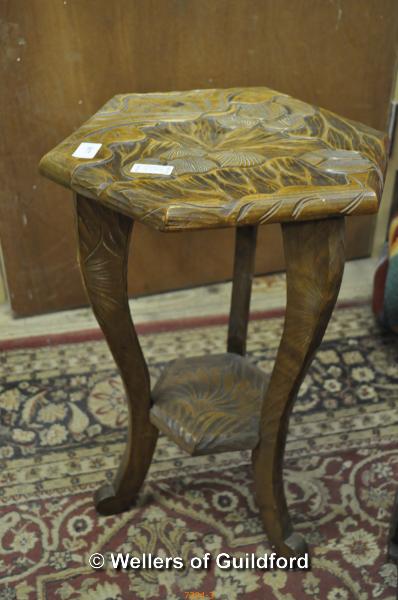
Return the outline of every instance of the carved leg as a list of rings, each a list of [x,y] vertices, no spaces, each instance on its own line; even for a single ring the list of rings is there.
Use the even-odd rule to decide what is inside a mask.
[[[106,515],[122,512],[130,507],[136,498],[151,462],[156,443],[158,431],[149,421],[150,399],[150,384],[148,371],[131,318],[128,304],[127,285],[127,265],[129,242],[133,221],[125,216],[103,207],[99,203],[79,195],[76,199],[76,208],[80,267],[87,293],[95,315],[101,327],[120,372],[125,388],[129,412],[128,443],[122,460],[112,485],[107,484],[98,490],[95,497],[95,504],[99,513]]]
[[[321,341],[337,298],[344,266],[344,220],[337,218],[328,220],[286,224],[282,225],[287,275],[287,303],[284,329],[272,375],[262,408],[260,428],[260,441],[253,453],[253,462],[257,502],[259,506],[264,527],[270,541],[281,556],[298,556],[306,551],[306,545],[301,536],[293,532],[287,509],[283,486],[283,456],[290,413],[297,393],[317,347]]]
[[[229,323],[227,349],[228,352],[235,353],[243,356],[246,351],[246,341],[250,307],[250,302],[256,246],[257,230],[257,226],[243,226],[236,229],[234,269]]]

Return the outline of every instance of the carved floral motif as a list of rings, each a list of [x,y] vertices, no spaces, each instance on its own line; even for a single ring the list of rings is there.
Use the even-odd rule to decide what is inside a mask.
[[[361,214],[375,212],[380,199],[386,158],[386,136],[366,126],[352,122],[327,111],[266,88],[223,89],[149,94],[117,95],[76,131],[43,158],[41,164],[42,173],[62,184],[161,230],[217,227],[320,218],[341,214]],[[174,166],[171,176],[131,173],[131,166],[137,162],[164,164]],[[95,158],[87,160],[77,159],[71,155],[82,141],[98,142],[103,144]]]

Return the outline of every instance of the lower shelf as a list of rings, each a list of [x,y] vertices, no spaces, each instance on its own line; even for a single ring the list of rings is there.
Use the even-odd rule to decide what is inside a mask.
[[[256,446],[259,438],[259,420],[262,404],[269,377],[243,357],[230,353],[176,360],[167,365],[152,392],[153,406],[150,413],[150,420],[156,427],[192,455],[199,455],[236,450],[252,449]]]

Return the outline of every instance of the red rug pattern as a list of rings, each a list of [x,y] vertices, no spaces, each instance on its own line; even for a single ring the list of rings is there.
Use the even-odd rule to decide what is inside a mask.
[[[221,551],[235,557],[271,552],[254,504],[250,454],[241,452],[191,458],[162,436],[138,504],[126,514],[103,518],[94,513],[92,493],[104,480],[111,480],[124,443],[126,415],[121,384],[104,341],[93,341],[9,350],[1,355],[0,430],[2,441],[0,449],[0,600],[50,600],[173,599],[186,598],[188,592],[202,592],[219,600],[241,598],[345,600],[395,599],[396,567],[386,561],[386,539],[394,494],[398,485],[397,408],[398,386],[398,340],[377,330],[368,307],[338,309],[303,386],[291,419],[285,464],[285,486],[293,523],[309,542],[312,568],[306,571],[246,569],[223,570],[215,564],[215,558]],[[176,357],[223,351],[227,328],[217,324],[205,327],[144,334],[141,340],[154,380],[165,362]],[[251,322],[248,353],[261,368],[270,371],[282,328],[281,318]],[[113,569],[110,555],[119,551],[138,556],[181,557],[186,569]],[[190,568],[189,559],[210,552],[213,558],[209,570]],[[104,554],[104,568],[93,570],[87,561],[92,553]]]

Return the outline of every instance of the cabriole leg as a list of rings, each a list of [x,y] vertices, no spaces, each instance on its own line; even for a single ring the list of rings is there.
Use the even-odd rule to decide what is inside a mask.
[[[124,384],[129,414],[128,437],[127,445],[113,484],[107,484],[98,490],[95,497],[95,504],[99,513],[106,515],[118,513],[127,509],[133,504],[142,485],[151,462],[156,443],[158,431],[149,421],[150,399],[150,383],[148,371],[129,311],[127,288],[127,266],[129,243],[133,221],[127,217],[102,206],[98,203],[77,194],[76,200],[79,258],[80,267],[88,297],[120,372]]]
[[[253,461],[256,497],[264,527],[270,541],[281,556],[297,556],[307,551],[303,538],[294,532],[289,518],[283,485],[283,457],[290,413],[301,383],[308,369],[315,351],[322,339],[338,295],[344,266],[344,219],[336,218],[323,221],[282,224],[287,275],[287,303],[284,330],[267,392],[263,404],[260,423],[260,442],[253,452]]]

